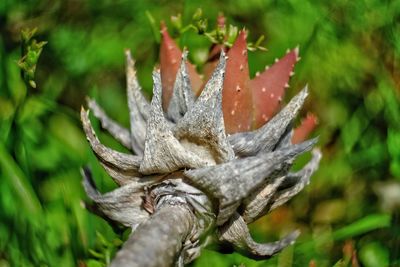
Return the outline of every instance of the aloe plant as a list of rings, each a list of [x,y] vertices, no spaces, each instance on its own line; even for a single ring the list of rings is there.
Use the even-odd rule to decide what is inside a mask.
[[[294,121],[308,94],[307,86],[302,90],[285,106],[281,109],[282,100],[299,53],[298,47],[290,51],[280,60],[253,79],[249,78],[247,58],[246,31],[241,31],[231,48],[216,44],[212,50],[203,77],[198,74],[195,67],[187,61],[188,51],[182,52],[169,35],[166,27],[162,26],[162,39],[160,51],[160,68],[153,71],[153,96],[150,103],[143,95],[135,73],[134,64],[130,51],[126,51],[127,94],[131,127],[126,129],[110,118],[94,100],[88,99],[88,107],[100,121],[103,128],[107,130],[126,147],[131,150],[132,154],[115,151],[103,145],[96,136],[89,118],[89,112],[82,108],[81,119],[89,143],[100,163],[120,187],[103,195],[96,189],[89,169],[83,169],[85,191],[94,203],[94,211],[109,221],[121,224],[132,229],[131,235],[112,261],[111,266],[183,266],[199,256],[203,247],[213,244],[225,251],[236,251],[255,259],[265,259],[274,255],[295,241],[300,231],[295,231],[278,241],[260,244],[251,238],[247,225],[288,201],[308,184],[313,173],[318,167],[321,154],[317,148],[313,150],[311,160],[299,171],[291,173],[290,169],[297,156],[311,150],[318,139],[304,140],[316,124],[315,115],[309,115],[297,129],[293,128]],[[207,74],[207,68],[214,70]]]

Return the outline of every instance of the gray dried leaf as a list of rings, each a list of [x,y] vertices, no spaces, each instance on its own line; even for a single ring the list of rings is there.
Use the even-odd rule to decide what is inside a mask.
[[[175,135],[179,140],[184,139],[188,141],[204,147],[207,147],[213,156],[216,163],[220,163],[228,161],[234,158],[234,153],[226,138],[222,109],[222,90],[226,64],[226,60],[224,52],[222,50],[219,62],[210,79],[207,83],[204,89],[192,107],[177,124],[175,130]]]
[[[275,172],[270,176],[268,181],[254,190],[249,196],[243,200],[244,211],[241,215],[248,224],[254,221],[264,215],[268,209],[267,205],[268,206],[274,195],[276,191],[285,178],[289,170],[292,165],[292,160],[288,160],[282,164],[281,168]],[[284,149],[292,145],[291,140],[293,134],[292,125],[291,123],[286,130],[281,139],[274,150]]]
[[[106,129],[109,133],[123,145],[128,149],[132,149],[131,145],[131,141],[130,134],[129,130],[125,128],[115,121],[108,117],[108,116],[103,109],[99,106],[95,100],[88,98],[87,99],[88,107],[92,110],[93,114],[96,118],[100,120],[102,128]]]
[[[290,199],[301,191],[305,186],[309,184],[311,175],[318,169],[319,163],[322,156],[320,149],[314,149],[312,152],[312,158],[303,168],[303,169],[295,173],[289,173],[279,187],[274,197],[273,203],[269,211],[274,209],[280,206],[285,203]]]
[[[255,259],[269,258],[293,242],[299,234],[298,230],[275,243],[258,244],[252,239],[246,225],[287,201],[303,189],[318,166],[321,155],[318,149],[314,151],[312,159],[301,171],[293,173],[289,171],[296,157],[313,147],[317,139],[293,145],[291,141],[293,133],[292,124],[308,94],[307,87],[291,100],[281,111],[262,127],[252,132],[234,134],[228,137],[225,132],[222,105],[222,94],[226,64],[226,58],[223,50],[218,64],[199,97],[195,100],[188,73],[187,52],[183,53],[180,68],[177,73],[171,99],[165,115],[162,106],[162,89],[160,72],[153,72],[154,87],[151,105],[144,97],[137,79],[131,52],[126,50],[127,95],[130,114],[130,130],[125,129],[110,117],[92,100],[88,100],[88,105],[105,129],[125,146],[136,152],[136,156],[115,151],[101,144],[94,132],[87,112],[82,107],[81,118],[86,135],[92,149],[107,172],[121,187],[102,195],[96,188],[89,171],[84,170],[84,188],[94,204],[85,206],[111,222],[118,222],[134,229],[140,225],[117,254],[111,265],[116,266],[146,265],[149,261],[152,266],[184,265],[199,255],[201,247],[218,237],[221,242],[230,244],[241,253]],[[172,50],[174,46],[165,46],[161,49]],[[211,229],[215,235],[208,235]]]
[[[92,149],[96,156],[109,174],[119,185],[125,184],[141,176],[138,171],[141,159],[140,157],[116,151],[109,148],[100,143],[100,142],[96,136],[89,119],[88,115],[88,111],[85,111],[82,107],[81,112],[81,118],[84,130],[88,141]]]
[[[116,169],[113,165],[106,164],[100,161],[100,163],[105,170],[113,179],[118,185],[122,185],[139,180],[142,175],[141,175],[136,172],[128,171],[120,169]]]
[[[182,55],[182,59],[181,63],[180,68],[177,73],[174,86],[172,97],[170,101],[167,113],[168,118],[175,123],[181,119],[187,111],[193,105],[195,98],[194,94],[192,90],[189,76],[186,65],[187,63],[187,51],[184,51]]]
[[[278,241],[269,243],[256,243],[251,237],[246,223],[243,219],[239,214],[235,213],[232,217],[229,222],[222,227],[218,229],[219,237],[220,241],[229,243],[233,245],[240,253],[244,254],[249,257],[255,259],[265,259],[269,258],[282,250],[288,246],[294,243],[295,239],[299,236],[300,232],[299,231],[295,231]]]
[[[242,216],[246,223],[249,224],[257,219],[263,215],[267,209],[268,204],[270,203],[273,197],[279,186],[285,178],[284,176],[276,178],[272,181],[268,181],[265,185],[256,189],[254,193],[253,193],[247,198],[243,202],[244,210]]]
[[[129,111],[130,117],[131,139],[131,145],[133,150],[139,155],[143,155],[145,139],[146,137],[146,123],[149,116],[150,110],[150,106],[148,102],[141,93],[141,89],[136,76],[136,72],[134,68],[134,62],[132,58],[129,50],[125,50],[126,58],[126,63],[127,85],[127,94]]]
[[[166,119],[163,113],[161,103],[161,81],[159,72],[155,72],[153,75],[154,85],[150,116],[147,122],[147,133],[143,160],[140,165],[140,172],[144,174],[159,173],[167,173],[184,168],[195,168],[208,165],[205,160],[186,150],[174,136]]]
[[[273,209],[285,203],[298,193],[309,183],[309,179],[318,166],[321,156],[320,150],[316,149],[312,153],[312,159],[304,166],[302,170],[295,173],[290,173],[283,175],[262,187],[260,187],[248,198],[244,202],[244,211],[242,215],[247,224],[248,224],[263,216]]]
[[[137,79],[136,72],[134,65],[134,61],[131,54],[130,50],[125,50],[126,60],[126,67],[127,85],[128,99],[130,98],[131,102],[136,102],[136,105],[141,116],[147,121],[150,114],[150,104],[148,100],[143,96],[141,87]]]
[[[139,183],[130,183],[118,188],[111,192],[102,195],[96,188],[93,180],[87,171],[83,171],[82,174],[84,179],[83,180],[84,189],[89,197],[95,204],[97,209],[113,221],[120,223],[125,226],[135,229],[137,225],[147,220],[150,214],[142,208],[142,197],[144,196],[143,187],[146,183],[145,182]]]
[[[237,203],[245,197],[255,188],[259,186],[275,171],[280,169],[282,164],[294,159],[298,155],[311,149],[317,140],[314,139],[277,151],[261,154],[251,157],[236,159],[229,162],[213,166],[190,170],[185,171],[184,174],[189,178],[191,182],[199,187],[216,199],[220,200],[219,207],[219,216],[217,225],[220,225],[228,219],[233,212],[232,206],[237,206]]]
[[[292,145],[292,140],[291,142],[293,135],[294,131],[293,130],[293,126],[291,122],[283,134],[281,138],[277,144],[274,150],[276,150],[288,147],[288,146]]]

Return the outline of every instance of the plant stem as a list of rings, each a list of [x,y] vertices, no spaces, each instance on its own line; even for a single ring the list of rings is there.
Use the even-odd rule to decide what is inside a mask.
[[[155,212],[148,221],[138,226],[136,230],[131,235],[110,265],[112,267],[132,267],[136,266],[145,267],[162,267],[173,266],[179,256],[179,253],[186,238],[191,231],[195,221],[195,216],[186,204],[181,203],[177,204],[166,203]]]

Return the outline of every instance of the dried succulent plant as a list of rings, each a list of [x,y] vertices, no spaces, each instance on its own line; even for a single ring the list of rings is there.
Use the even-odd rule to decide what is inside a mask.
[[[285,57],[250,81],[248,68],[245,31],[241,32],[230,50],[221,46],[215,46],[211,52],[209,61],[205,67],[205,85],[193,65],[187,62],[187,51],[182,52],[170,37],[164,25],[162,31],[162,41],[160,55],[160,69],[153,72],[153,97],[150,104],[143,95],[135,74],[134,65],[130,52],[126,50],[127,94],[131,126],[130,130],[124,128],[106,115],[94,100],[88,100],[88,106],[106,130],[136,155],[115,151],[103,145],[96,136],[89,120],[88,111],[82,108],[81,117],[86,135],[92,149],[103,167],[120,187],[103,195],[96,189],[88,169],[83,170],[85,191],[93,201],[96,212],[108,220],[132,228],[132,233],[112,262],[110,266],[182,266],[199,256],[201,248],[216,243],[233,249],[255,259],[269,258],[293,242],[300,233],[295,231],[277,242],[258,244],[251,238],[247,225],[287,201],[303,189],[318,166],[321,154],[317,148],[313,150],[311,159],[301,171],[290,172],[291,165],[297,156],[312,149],[317,140],[313,139],[302,142],[316,124],[314,115],[309,115],[295,131],[292,125],[309,92],[306,87],[277,113],[295,63],[298,59],[298,49],[288,52]],[[207,69],[215,68],[211,74],[207,74]]]

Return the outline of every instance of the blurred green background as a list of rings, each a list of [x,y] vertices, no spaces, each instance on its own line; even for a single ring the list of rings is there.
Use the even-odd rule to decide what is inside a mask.
[[[76,0],[0,0],[0,266],[105,266],[128,233],[121,230],[115,232],[105,221],[91,214],[81,206],[85,198],[78,169],[87,163],[93,170],[96,182],[103,192],[115,187],[99,165],[86,142],[78,116],[86,95],[96,98],[109,114],[124,125],[128,125],[128,111],[125,97],[124,48],[132,48],[140,81],[146,92],[151,92],[151,70],[158,60],[158,42],[146,11],[153,16],[156,25],[164,19],[171,28],[170,16],[181,13],[184,23],[189,23],[196,8],[201,8],[210,25],[214,25],[218,12],[223,12],[229,23],[250,30],[249,40],[254,40],[265,34],[268,52],[249,52],[250,70],[252,75],[285,54],[286,49],[300,45],[301,61],[297,64],[287,96],[292,95],[308,82],[311,93],[303,112],[311,111],[319,116],[319,126],[314,135],[320,135],[320,144],[324,156],[319,170],[313,177],[310,186],[287,204],[251,225],[251,231],[257,241],[271,241],[296,228],[303,230],[298,242],[270,260],[259,262],[247,259],[237,254],[223,255],[206,250],[192,266],[341,266],[400,266],[400,1],[358,0],[317,1],[313,0],[180,1]],[[47,42],[39,59],[36,71],[36,88],[27,87],[17,63],[21,56],[21,29],[38,28],[35,39]],[[190,30],[178,38],[179,45],[189,47],[191,60],[202,66],[211,42]],[[96,124],[100,139],[106,144],[122,151],[126,151]]]

